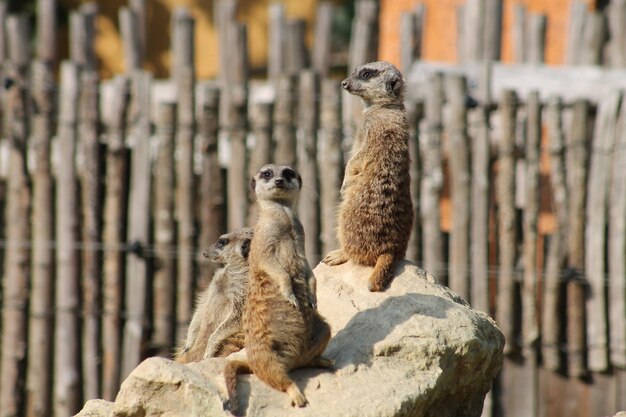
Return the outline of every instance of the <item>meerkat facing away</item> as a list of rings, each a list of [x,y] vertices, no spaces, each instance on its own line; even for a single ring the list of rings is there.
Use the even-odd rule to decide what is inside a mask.
[[[413,217],[413,209],[410,195],[409,152],[408,147],[409,129],[404,101],[404,84],[402,75],[398,69],[389,63],[382,61],[359,66],[352,75],[342,82],[342,87],[351,94],[361,97],[365,105],[362,123],[357,132],[351,157],[346,166],[344,181],[341,188],[342,200],[339,207],[338,230],[339,249],[328,254],[323,260],[328,265],[339,265],[349,260],[375,268],[368,280],[369,291],[381,291],[391,282],[396,264],[406,255]]]
[[[183,363],[193,362],[216,356],[225,356],[243,348],[244,340],[241,322],[243,307],[247,292],[249,275],[248,257],[254,229],[248,228],[242,228],[223,235],[203,255],[211,260],[224,266],[216,271],[208,287],[199,296],[196,309],[192,318],[184,346],[177,351],[176,360]]]
[[[321,356],[330,338],[330,327],[316,311],[315,278],[306,258],[304,250],[304,231],[294,212],[294,205],[302,184],[300,176],[289,166],[265,165],[252,179],[251,186],[257,198],[259,216],[254,232],[250,254],[250,276],[249,289],[243,313],[243,325],[248,361],[232,361],[227,364],[224,373],[229,399],[229,408],[233,411],[237,410],[236,379],[237,373],[252,372],[260,379],[275,389],[285,392],[290,396],[292,405],[304,406],[307,400],[287,374],[290,370],[307,366],[331,367],[333,362]]]

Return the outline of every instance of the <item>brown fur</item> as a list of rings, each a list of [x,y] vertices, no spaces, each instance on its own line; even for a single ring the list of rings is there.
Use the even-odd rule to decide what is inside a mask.
[[[294,206],[301,184],[301,179],[292,168],[267,164],[253,178],[252,185],[258,200],[259,216],[250,253],[250,279],[249,290],[243,316],[243,325],[248,361],[230,361],[225,368],[225,377],[231,411],[236,411],[238,404],[236,389],[236,374],[244,372],[252,372],[260,379],[275,389],[285,392],[290,396],[293,405],[304,406],[307,400],[287,374],[290,370],[307,366],[329,366],[333,363],[321,356],[330,338],[330,327],[316,311],[315,278],[304,254],[304,231],[294,212]]]
[[[243,228],[221,236],[216,243],[212,245],[210,249],[204,252],[204,256],[217,263],[224,264],[223,268],[216,271],[208,287],[198,297],[197,306],[192,318],[184,346],[178,349],[176,355],[176,361],[183,363],[195,362],[215,356],[222,357],[240,350],[244,347],[244,337],[241,324],[244,302],[247,295],[249,272],[248,258],[253,232],[252,228]]]
[[[347,163],[338,220],[338,238],[341,248],[327,255],[322,261],[330,265],[337,265],[350,260],[356,263],[375,267],[368,280],[368,288],[372,291],[382,291],[392,280],[395,266],[406,254],[413,218],[413,210],[410,194],[410,185],[408,139],[409,135],[406,112],[403,102],[403,81],[401,73],[391,64],[384,62],[374,62],[358,67],[352,75],[342,82],[342,86],[350,93],[361,97],[366,105],[362,123],[356,136],[351,158]]]

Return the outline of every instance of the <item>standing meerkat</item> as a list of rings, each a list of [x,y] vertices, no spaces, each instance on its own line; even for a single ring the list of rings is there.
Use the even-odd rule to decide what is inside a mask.
[[[294,212],[294,207],[302,182],[296,171],[288,166],[266,165],[257,172],[250,183],[256,196],[259,214],[250,251],[250,284],[243,315],[243,327],[248,361],[231,361],[226,365],[224,373],[229,399],[229,409],[234,412],[237,408],[236,377],[238,373],[253,372],[258,378],[272,387],[288,394],[293,405],[303,406],[308,402],[297,386],[287,375],[290,370],[307,366],[331,367],[333,362],[321,356],[330,338],[330,327],[316,311],[315,278],[306,258],[304,248],[304,231]]]
[[[196,309],[192,318],[184,346],[176,354],[176,361],[183,363],[194,362],[216,356],[226,356],[233,352],[241,350],[244,346],[244,339],[241,323],[244,303],[247,293],[249,277],[249,267],[248,260],[253,232],[252,228],[242,228],[221,236],[203,255],[211,260],[224,266],[216,271],[208,287],[199,296]]]
[[[352,75],[342,82],[342,87],[351,94],[361,97],[365,105],[362,123],[356,135],[351,157],[347,164],[341,190],[342,198],[339,209],[338,226],[338,238],[341,248],[328,254],[322,261],[329,265],[338,265],[350,260],[358,264],[373,266],[374,270],[368,280],[369,291],[382,291],[392,280],[395,266],[406,254],[413,218],[413,209],[410,195],[409,154],[408,145],[409,131],[404,99],[404,84],[402,75],[398,69],[389,63],[381,61],[366,64],[357,68]]]

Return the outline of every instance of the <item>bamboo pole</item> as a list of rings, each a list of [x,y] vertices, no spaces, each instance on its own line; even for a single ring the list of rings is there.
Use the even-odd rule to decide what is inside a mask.
[[[82,290],[83,297],[82,306],[83,312],[82,345],[83,373],[85,377],[84,395],[86,399],[99,398],[101,394],[101,380],[100,365],[102,360],[100,346],[101,338],[101,316],[102,253],[97,247],[102,238],[102,230],[103,158],[99,140],[100,132],[99,97],[99,75],[94,71],[83,71],[81,75],[81,85],[79,115],[80,149],[82,164],[79,169],[82,204],[82,240],[86,246],[82,252]]]
[[[446,130],[449,146],[449,164],[451,177],[452,223],[450,234],[450,262],[449,287],[466,300],[470,301],[469,248],[470,216],[471,199],[470,192],[470,162],[469,145],[467,133],[467,115],[465,106],[467,91],[466,79],[462,76],[456,75],[448,75],[445,80],[446,84],[445,88],[448,104],[447,111]]]
[[[5,73],[14,80],[13,86],[6,92],[5,103],[5,110],[8,129],[9,149],[7,188],[7,198],[5,211],[6,239],[10,243],[6,249],[4,260],[4,277],[11,277],[2,281],[2,320],[0,374],[0,417],[21,415],[24,404],[25,370],[27,339],[28,286],[29,282],[31,253],[27,243],[31,237],[30,221],[31,199],[31,190],[27,167],[27,143],[29,132],[29,107],[27,103],[27,64],[30,57],[28,45],[29,28],[27,18],[19,16],[9,16],[6,23],[8,38],[9,66],[5,65]]]
[[[226,113],[224,117],[226,134],[230,147],[230,159],[227,174],[228,229],[233,230],[245,226],[248,215],[248,190],[246,137],[247,127],[247,104],[248,96],[247,75],[248,65],[247,26],[243,24],[232,25],[230,38],[233,43],[228,57],[231,68],[224,96],[226,104]]]
[[[498,278],[497,311],[497,318],[498,324],[504,335],[506,342],[504,351],[508,354],[516,352],[519,347],[516,340],[515,328],[516,296],[515,271],[517,238],[516,234],[515,189],[515,159],[514,152],[517,99],[516,94],[510,90],[505,90],[502,95],[499,110],[502,129],[502,135],[499,147],[498,170],[496,180],[496,193],[498,205],[498,239],[500,272]]]
[[[174,58],[172,75],[177,89],[178,104],[176,145],[178,156],[176,163],[176,185],[175,212],[177,223],[177,233],[179,257],[177,264],[177,327],[176,331],[177,339],[181,340],[186,336],[188,322],[191,318],[193,303],[194,277],[194,244],[196,232],[194,222],[194,188],[193,161],[195,126],[195,113],[194,28],[195,22],[189,11],[183,8],[177,8],[174,13],[172,20],[172,49]]]
[[[56,255],[57,268],[56,295],[55,357],[54,400],[54,413],[58,416],[75,414],[79,411],[82,403],[81,392],[80,353],[80,324],[79,317],[80,295],[79,290],[80,286],[79,255],[76,244],[79,240],[78,207],[78,189],[75,162],[77,134],[79,83],[80,70],[76,64],[66,60],[61,67],[59,122],[57,137],[58,149],[61,163],[57,166],[56,188],[57,192],[56,207],[56,228],[58,245]]]
[[[219,162],[218,147],[219,113],[219,90],[217,86],[204,84],[201,91],[202,95],[202,111],[199,118],[199,136],[202,159],[202,172],[200,180],[200,197],[201,201],[200,218],[201,225],[200,227],[199,248],[206,248],[218,239],[221,234],[225,232],[225,203],[224,176]],[[200,277],[201,285],[198,287],[205,287],[209,282],[215,269],[214,264],[205,261],[201,266]]]
[[[588,363],[589,369],[598,372],[606,371],[609,365],[608,356],[608,335],[606,285],[606,272],[605,250],[606,242],[607,200],[608,196],[611,167],[611,152],[614,148],[618,111],[622,97],[620,92],[615,92],[600,103],[594,131],[594,139],[589,170],[589,179],[588,183],[585,239],[587,246],[585,253],[585,266],[591,295],[586,299],[587,313],[587,329]]]
[[[488,261],[489,211],[490,179],[491,175],[490,138],[488,122],[488,111],[482,106],[469,113],[472,164],[471,162],[471,210],[472,216],[470,236],[471,280],[470,298],[472,306],[476,309],[487,313],[490,311]]]
[[[319,180],[321,213],[320,220],[322,253],[327,253],[338,248],[338,243],[336,234],[337,224],[337,214],[336,209],[340,200],[340,190],[344,175],[341,141],[341,95],[338,81],[331,79],[324,79],[321,83],[320,114],[319,153],[318,161],[320,176]]]
[[[584,100],[580,100],[574,103],[570,133],[567,139],[566,167],[568,198],[567,204],[569,211],[567,228],[568,232],[567,246],[568,260],[567,267],[572,273],[572,277],[567,283],[567,318],[568,374],[574,377],[581,377],[586,373],[585,309],[586,285],[584,277],[585,229],[585,217],[589,152],[590,103]]]
[[[295,117],[297,110],[295,91],[295,77],[288,75],[279,75],[275,82],[276,96],[274,107],[274,116],[273,120],[274,126],[273,130],[275,147],[274,152],[274,160],[276,163],[294,166],[296,163],[296,142]]]
[[[439,278],[440,282],[443,282],[444,267],[443,263],[442,235],[440,227],[440,210],[439,201],[443,184],[442,157],[442,138],[443,75],[435,74],[429,83],[425,105],[425,117],[420,126],[420,153],[423,164],[423,172],[420,192],[422,227],[423,234],[422,241],[424,268]]]
[[[538,273],[538,251],[537,247],[538,237],[538,223],[540,198],[539,191],[539,158],[542,122],[541,117],[541,104],[539,94],[536,90],[529,94],[526,104],[527,124],[527,131],[525,149],[525,205],[522,216],[523,222],[523,269],[524,267],[522,286],[522,343],[525,355],[535,356],[539,337],[537,297]]]
[[[250,152],[250,159],[248,167],[248,177],[250,178],[264,165],[271,163],[272,159],[272,125],[273,103],[265,102],[256,102],[251,104],[250,109],[250,121],[253,141],[254,145]],[[252,203],[248,212],[248,225],[254,225],[257,218],[257,209],[256,204]]]
[[[52,310],[54,295],[54,252],[50,243],[53,239],[53,213],[50,209],[53,204],[53,185],[50,156],[50,143],[54,134],[55,90],[53,70],[48,61],[36,60],[31,66],[33,111],[32,118],[33,133],[32,138],[35,163],[33,175],[32,240],[33,240],[30,313],[28,341],[27,398],[27,417],[43,417],[51,414],[52,354],[53,326]]]
[[[124,277],[123,265],[125,256],[121,246],[125,241],[126,220],[125,216],[126,206],[127,152],[124,138],[126,131],[126,114],[129,98],[129,85],[127,77],[118,76],[113,81],[114,96],[110,103],[111,113],[107,128],[106,170],[105,175],[106,187],[104,209],[103,244],[110,249],[104,252],[103,271],[103,340],[107,340],[103,347],[103,361],[102,365],[103,373],[103,399],[110,401],[114,400],[119,388],[120,380],[121,346],[121,326],[122,292]]]
[[[152,77],[145,72],[137,71],[132,74],[132,111],[130,115],[135,122],[131,129],[132,149],[128,201],[128,213],[129,217],[127,239],[132,248],[126,262],[126,276],[132,278],[125,281],[125,305],[126,319],[124,323],[121,374],[122,379],[126,378],[145,356],[144,348],[146,340],[147,323],[148,281],[149,265],[143,249],[149,246],[151,170],[150,157],[150,142],[151,132],[150,117],[151,89]]]
[[[311,70],[304,70],[300,75],[298,94],[299,99],[298,108],[298,123],[299,129],[297,143],[297,151],[298,169],[303,181],[303,187],[299,195],[298,214],[305,231],[305,250],[307,259],[311,265],[315,265],[319,262],[321,255],[319,236],[320,232],[319,183],[319,173],[317,165],[317,132],[319,123],[318,98],[320,84],[317,75]]]
[[[542,327],[543,331],[542,337],[543,345],[542,354],[545,368],[555,371],[561,368],[560,352],[559,347],[562,341],[560,336],[563,325],[561,318],[564,305],[561,295],[562,291],[562,275],[566,256],[568,209],[566,204],[568,196],[565,176],[564,135],[562,124],[562,101],[558,98],[553,98],[549,101],[547,119],[548,127],[551,173],[550,177],[553,193],[553,201],[557,222],[557,227],[550,242],[546,263],[546,269],[544,281],[543,301],[544,307],[542,315],[543,323]]]
[[[170,349],[175,341],[175,299],[173,295],[176,290],[176,267],[173,252],[176,246],[174,211],[174,187],[175,183],[174,168],[174,146],[176,127],[176,104],[172,102],[159,104],[156,122],[158,142],[158,149],[157,158],[153,168],[154,180],[154,210],[155,268],[153,280],[153,313],[154,319],[153,344],[160,355],[169,357]]]

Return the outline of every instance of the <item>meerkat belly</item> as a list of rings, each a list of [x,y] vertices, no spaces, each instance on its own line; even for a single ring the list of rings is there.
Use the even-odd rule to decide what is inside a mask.
[[[255,274],[254,281],[250,288],[249,297],[244,310],[243,319],[245,342],[252,368],[257,359],[264,356],[270,351],[284,361],[285,365],[289,365],[301,355],[305,340],[308,340],[310,331],[307,325],[307,316],[293,306],[280,295],[276,286],[268,276],[261,272]],[[299,284],[294,283],[294,291],[299,303],[305,303],[304,290]]]
[[[413,217],[408,174],[402,170],[385,168],[381,169],[372,166],[348,191],[341,208],[340,224],[343,240],[342,244],[349,257],[355,261],[367,265],[374,265],[379,255],[386,253],[396,253],[405,251]]]

